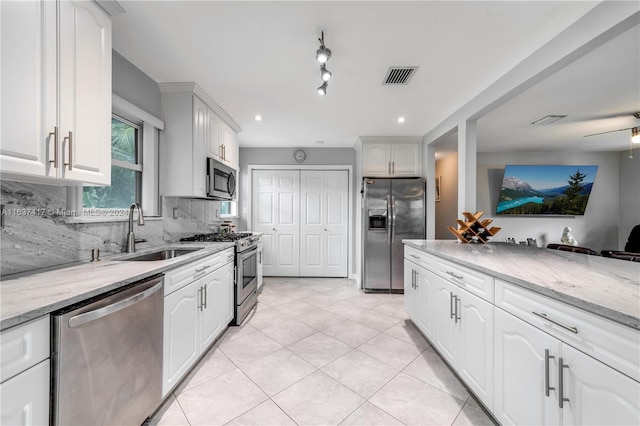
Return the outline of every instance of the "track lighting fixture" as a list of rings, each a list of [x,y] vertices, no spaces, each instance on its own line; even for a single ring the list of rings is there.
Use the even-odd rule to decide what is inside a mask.
[[[322,96],[326,95],[326,91],[327,89],[328,83],[325,81],[321,86],[317,88],[317,90],[318,94]]]
[[[326,63],[331,56],[331,50],[325,47],[324,42],[324,34],[322,30],[321,34],[321,38],[319,38],[320,43],[320,47],[317,51],[316,54],[316,58],[318,62],[322,64]]]
[[[323,63],[320,67],[321,73],[321,79],[326,82],[328,82],[330,79],[332,75],[332,73],[328,70],[327,70],[325,65]]]
[[[326,95],[328,83],[332,76],[332,74],[326,67],[326,63],[331,56],[331,50],[325,47],[324,42],[324,33],[322,30],[321,34],[321,38],[318,39],[320,43],[320,47],[316,53],[316,57],[317,61],[321,64],[320,67],[321,79],[323,83],[317,90],[318,94],[322,96]]]

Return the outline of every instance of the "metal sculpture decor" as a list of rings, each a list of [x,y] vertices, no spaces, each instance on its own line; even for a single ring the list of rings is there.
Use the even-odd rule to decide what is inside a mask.
[[[485,212],[477,212],[473,213],[467,212],[462,212],[462,214],[466,219],[466,221],[455,219],[459,227],[457,229],[452,226],[448,226],[448,228],[461,242],[466,243],[475,242],[485,244],[502,229],[499,227],[488,227],[494,221],[491,219],[485,219],[480,222],[480,218]]]

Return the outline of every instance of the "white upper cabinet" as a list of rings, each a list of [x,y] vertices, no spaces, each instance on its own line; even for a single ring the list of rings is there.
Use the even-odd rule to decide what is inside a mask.
[[[111,161],[111,19],[92,2],[50,1],[1,2],[2,78],[2,145],[0,156],[3,177],[17,179],[31,177],[110,185]]]
[[[241,129],[196,83],[159,83],[162,96],[162,112],[165,128],[161,136],[161,167],[160,180],[161,194],[167,196],[206,197],[206,171],[207,157],[211,157],[218,161],[226,163],[237,170],[238,165],[238,149],[236,139],[236,131]]]
[[[238,156],[239,150],[236,132],[227,124],[209,107],[208,113],[209,127],[209,137],[207,145],[208,147],[208,155],[213,158],[228,165],[237,170],[239,165]]]
[[[419,142],[385,143],[387,142],[363,142],[363,176],[368,177],[419,177],[421,174],[421,151]]]

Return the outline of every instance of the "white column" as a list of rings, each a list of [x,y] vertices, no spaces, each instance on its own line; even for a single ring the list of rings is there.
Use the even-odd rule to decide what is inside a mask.
[[[465,120],[458,125],[458,205],[459,213],[464,211],[475,212],[476,208],[476,173],[477,141],[476,120]]]
[[[423,173],[426,178],[427,195],[426,200],[426,239],[435,239],[435,224],[436,220],[435,197],[435,154],[436,150],[434,145],[424,144],[426,154],[423,157],[424,170]]]

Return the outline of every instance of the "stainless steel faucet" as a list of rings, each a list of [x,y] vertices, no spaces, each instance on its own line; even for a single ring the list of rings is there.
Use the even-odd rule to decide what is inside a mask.
[[[138,213],[138,226],[144,226],[143,212],[141,207],[137,203],[133,203],[130,207],[129,212],[129,230],[127,236],[127,253],[135,253],[135,241],[136,243],[135,236],[133,230],[133,218],[134,210],[137,209]]]

